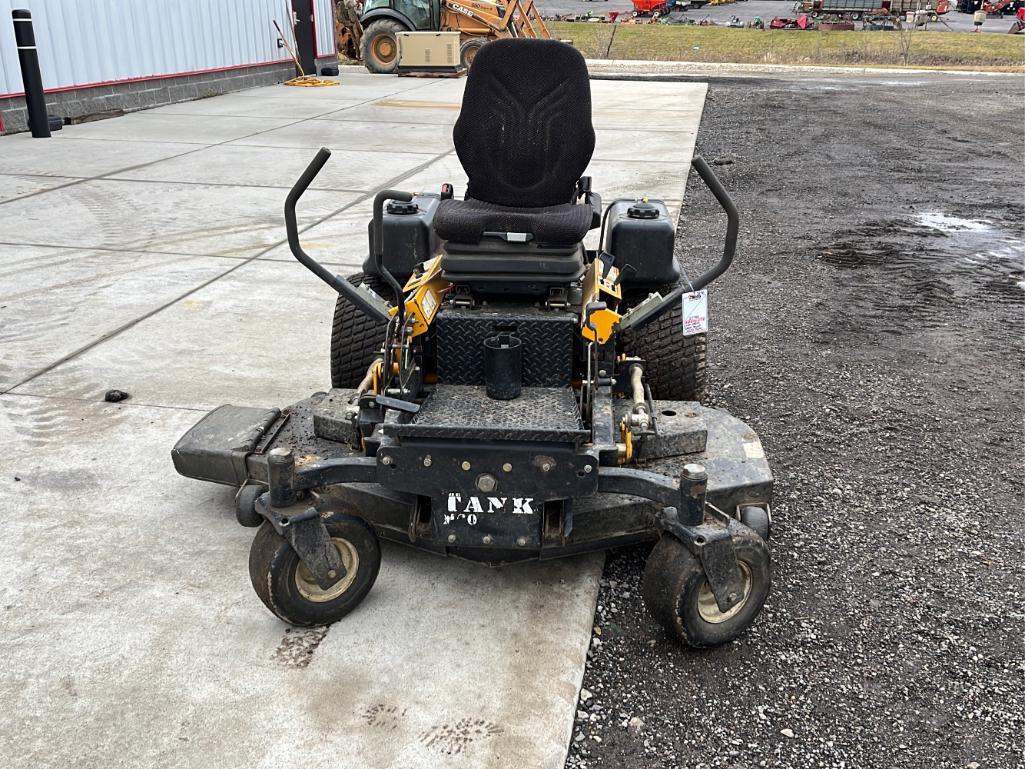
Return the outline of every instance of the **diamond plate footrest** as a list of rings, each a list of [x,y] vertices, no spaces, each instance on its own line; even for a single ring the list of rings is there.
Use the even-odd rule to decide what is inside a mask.
[[[589,433],[583,427],[574,393],[571,388],[523,388],[520,397],[512,400],[497,400],[488,398],[484,386],[439,385],[426,401],[418,414],[407,424],[385,424],[385,434],[392,437],[473,440],[577,442],[589,440]]]

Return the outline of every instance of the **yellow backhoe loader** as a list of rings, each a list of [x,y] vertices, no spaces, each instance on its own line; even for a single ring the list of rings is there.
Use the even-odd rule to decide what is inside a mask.
[[[336,28],[339,52],[352,60],[362,60],[371,73],[393,73],[398,65],[397,33],[407,31],[460,31],[460,59],[463,66],[469,68],[478,50],[489,40],[506,37],[547,38],[551,36],[532,0],[511,0],[499,2],[484,0],[342,0],[336,0]]]

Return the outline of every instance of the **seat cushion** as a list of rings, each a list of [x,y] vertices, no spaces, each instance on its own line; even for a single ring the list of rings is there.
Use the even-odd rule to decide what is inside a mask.
[[[588,205],[570,203],[540,208],[517,208],[502,206],[477,200],[459,200],[450,199],[441,202],[434,216],[434,228],[440,239],[461,243],[475,244],[480,242],[486,232],[515,233],[532,233],[535,243],[560,246],[576,244],[583,240],[591,226],[593,209]]]

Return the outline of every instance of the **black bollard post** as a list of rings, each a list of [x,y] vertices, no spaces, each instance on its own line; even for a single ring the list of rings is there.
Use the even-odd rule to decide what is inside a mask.
[[[29,127],[34,138],[47,138],[51,136],[35,40],[30,10],[17,9],[12,11],[15,36],[24,87]]]

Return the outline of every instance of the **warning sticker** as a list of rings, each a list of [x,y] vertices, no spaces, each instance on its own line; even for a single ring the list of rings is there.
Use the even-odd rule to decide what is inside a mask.
[[[707,291],[703,290],[683,294],[682,298],[683,336],[690,336],[707,332],[708,328],[707,299]]]

